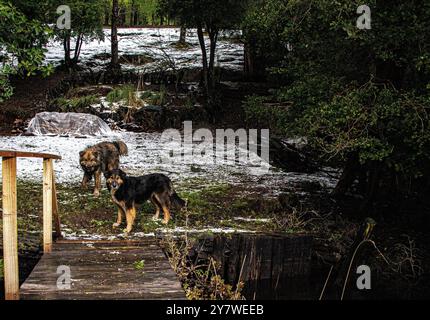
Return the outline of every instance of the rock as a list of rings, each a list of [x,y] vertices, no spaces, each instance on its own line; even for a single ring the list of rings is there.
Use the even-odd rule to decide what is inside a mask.
[[[270,156],[271,164],[277,167],[279,167],[289,172],[293,172],[312,173],[318,170],[317,166],[311,159],[310,154],[305,151],[304,148],[300,150],[293,145],[281,139],[273,136],[270,140]]]
[[[84,136],[112,135],[113,133],[109,126],[101,119],[95,115],[80,113],[67,113],[47,112],[43,112],[37,114],[30,122],[26,132],[27,135],[61,135]]]

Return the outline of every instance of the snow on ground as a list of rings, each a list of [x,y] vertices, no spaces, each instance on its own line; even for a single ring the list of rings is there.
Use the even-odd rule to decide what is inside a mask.
[[[155,172],[165,173],[173,180],[178,190],[185,190],[186,184],[191,179],[193,189],[205,188],[212,185],[229,183],[240,187],[244,194],[257,192],[261,195],[270,196],[275,196],[287,188],[291,188],[304,182],[320,183],[322,187],[331,188],[335,187],[336,179],[326,173],[318,172],[314,174],[288,173],[282,172],[271,167],[267,173],[256,172],[254,167],[245,163],[209,163],[191,154],[177,155],[172,163],[161,160],[173,149],[177,150],[181,149],[181,143],[177,141],[169,143],[162,142],[161,133],[147,133],[115,132],[115,136],[82,138],[51,136],[0,136],[0,149],[9,149],[52,153],[62,155],[62,160],[55,162],[56,179],[58,183],[74,184],[79,185],[82,175],[79,163],[79,151],[88,146],[102,141],[120,139],[126,142],[129,148],[129,156],[122,158],[121,165],[129,174],[136,175]],[[30,181],[42,181],[42,159],[28,158],[30,159],[18,159],[18,179]],[[197,233],[209,232],[216,233],[251,232],[247,230],[228,228],[215,228],[211,226],[207,226],[200,229],[186,229],[182,228],[168,229],[161,227],[156,232],[182,234],[186,232]],[[107,235],[88,234],[83,230],[76,231],[63,226],[64,236],[69,239],[85,239],[89,240],[108,239],[117,239],[124,236],[120,234]],[[139,232],[131,234],[131,238],[140,238],[155,235]],[[244,217],[242,221],[254,221]],[[269,221],[261,220],[260,222],[264,223]]]
[[[247,163],[228,162],[218,163],[212,159],[197,156],[187,152],[180,154],[181,146],[181,141],[163,142],[160,133],[147,133],[115,132],[115,136],[105,137],[92,137],[84,138],[49,136],[0,136],[0,149],[8,149],[52,153],[61,155],[62,160],[55,163],[56,178],[58,183],[79,183],[82,177],[82,173],[79,163],[79,152],[88,146],[102,141],[123,140],[129,146],[129,155],[121,159],[121,165],[130,175],[141,175],[147,173],[159,172],[167,174],[177,185],[193,179],[193,185],[202,187],[213,184],[226,183],[266,188],[269,194],[274,195],[280,192],[283,188],[304,182],[318,182],[324,187],[331,188],[335,187],[336,179],[323,172],[318,172],[314,174],[294,173],[283,172],[270,167],[267,172],[262,168],[255,166],[255,162]],[[42,181],[42,159],[29,159],[18,159],[18,179],[36,181]],[[170,157],[173,150],[175,153],[174,157]],[[247,188],[250,193],[253,188]]]
[[[196,29],[189,29],[187,33],[187,41],[192,46],[184,51],[173,46],[179,40],[180,28],[121,28],[118,30],[119,48],[119,54],[135,55],[136,54],[145,54],[150,56],[158,61],[138,67],[131,65],[123,65],[123,69],[129,69],[150,70],[155,68],[161,59],[165,61],[166,55],[175,61],[176,67],[181,68],[199,67],[201,64],[201,52],[198,40]],[[235,70],[242,70],[244,61],[243,44],[225,40],[226,37],[234,36],[241,33],[239,31],[227,31],[220,35],[216,56],[218,65],[225,68]],[[100,68],[109,60],[94,59],[94,55],[109,54],[111,50],[110,29],[104,29],[105,37],[104,41],[91,41],[83,44],[80,57],[81,63],[90,66],[94,69]],[[64,50],[61,42],[51,40],[48,44],[45,62],[57,65],[64,59]],[[207,46],[210,44],[206,38]]]

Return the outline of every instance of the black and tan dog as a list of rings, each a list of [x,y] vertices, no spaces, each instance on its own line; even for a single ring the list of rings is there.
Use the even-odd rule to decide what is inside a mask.
[[[128,154],[128,149],[125,143],[120,141],[115,141],[113,142],[102,142],[87,148],[79,153],[80,159],[80,164],[84,172],[84,176],[82,182],[82,187],[86,188],[89,181],[91,181],[94,175],[95,183],[94,196],[98,197],[100,195],[101,185],[101,178],[102,174],[106,174],[108,172],[119,168],[119,157]]]
[[[122,215],[125,214],[127,225],[125,232],[129,233],[132,229],[136,215],[136,207],[144,203],[149,200],[156,206],[156,212],[153,218],[158,219],[162,210],[164,214],[163,224],[168,224],[171,216],[170,209],[172,205],[182,208],[186,206],[186,202],[178,196],[173,187],[171,180],[166,176],[162,174],[150,174],[138,177],[131,177],[121,170],[113,170],[106,175],[106,182],[114,202],[118,207],[118,215],[117,222],[112,226],[115,228],[120,226],[122,221]]]

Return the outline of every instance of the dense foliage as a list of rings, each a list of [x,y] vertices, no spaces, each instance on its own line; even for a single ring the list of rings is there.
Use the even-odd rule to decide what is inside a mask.
[[[383,189],[389,192],[410,189],[410,182],[420,177],[426,177],[430,172],[430,135],[429,130],[430,84],[430,3],[411,1],[368,1],[371,12],[371,30],[361,29],[356,27],[357,9],[362,3],[358,1],[299,0],[286,2],[281,0],[257,0],[255,7],[250,10],[244,22],[244,30],[253,63],[265,61],[264,70],[269,77],[274,77],[280,85],[273,97],[257,99],[253,96],[245,106],[250,114],[254,109],[261,113],[270,106],[265,100],[288,106],[280,116],[283,120],[280,126],[272,122],[274,129],[286,135],[299,135],[307,137],[312,147],[317,150],[324,160],[344,165],[344,174],[335,191],[343,195],[358,177],[363,191],[371,199],[382,184],[392,187]]]
[[[50,34],[50,29],[38,20],[24,14],[9,2],[1,0],[0,3],[0,102],[12,95],[13,89],[9,82],[9,77],[14,74],[18,74],[27,76],[32,75],[39,70],[46,72],[51,70],[47,67],[41,68],[44,57],[45,50],[43,46],[47,41]],[[32,12],[33,17],[35,12]]]

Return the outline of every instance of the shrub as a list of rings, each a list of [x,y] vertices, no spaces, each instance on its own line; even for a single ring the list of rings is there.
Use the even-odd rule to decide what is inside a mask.
[[[126,85],[119,88],[117,88],[113,90],[107,95],[106,100],[111,104],[117,102],[123,101],[129,106],[138,107],[142,106],[143,102],[136,94],[136,90],[133,85]]]
[[[275,104],[267,102],[268,97],[249,96],[246,100],[243,107],[245,114],[245,120],[248,126],[260,128],[266,128],[270,129],[272,134],[284,134],[286,126],[287,118],[287,107],[284,105],[275,103]]]
[[[83,113],[88,112],[89,109],[94,105],[100,103],[100,99],[97,97],[93,95],[88,95],[90,96],[87,96],[76,98],[69,99],[61,98],[56,99],[54,102],[55,107],[59,109],[59,111],[64,112],[76,112]]]

